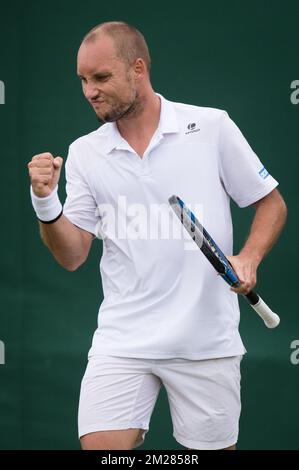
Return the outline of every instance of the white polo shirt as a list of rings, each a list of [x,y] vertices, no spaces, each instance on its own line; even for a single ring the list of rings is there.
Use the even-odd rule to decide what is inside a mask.
[[[104,297],[99,310],[98,327],[94,335],[90,353],[145,358],[170,358],[205,359],[243,354],[245,350],[238,332],[239,312],[237,295],[231,292],[228,285],[220,278],[198,248],[183,230],[179,221],[171,218],[169,234],[167,230],[169,211],[168,198],[174,193],[189,204],[227,256],[232,253],[232,225],[230,209],[230,197],[242,208],[252,204],[271,192],[278,184],[268,173],[239,130],[225,111],[170,102],[159,95],[161,100],[161,112],[159,125],[143,157],[139,156],[121,136],[115,123],[108,123],[71,144],[66,164],[67,196],[63,213],[75,225],[96,235],[101,234],[103,238],[103,253],[100,263]]]

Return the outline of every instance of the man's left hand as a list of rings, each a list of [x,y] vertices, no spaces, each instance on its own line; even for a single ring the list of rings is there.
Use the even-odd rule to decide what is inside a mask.
[[[256,284],[257,276],[257,271],[258,263],[251,258],[241,254],[234,256],[226,256],[232,265],[238,277],[240,282],[240,286],[236,288],[232,287],[231,288],[232,291],[238,294],[247,294],[253,289]]]

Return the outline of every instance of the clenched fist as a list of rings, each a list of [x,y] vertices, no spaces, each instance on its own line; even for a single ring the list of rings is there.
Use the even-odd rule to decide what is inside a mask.
[[[49,153],[43,153],[33,157],[31,161],[28,164],[29,173],[31,181],[32,188],[35,195],[39,197],[45,197],[50,195],[52,191],[56,186],[59,181],[63,160],[60,156],[55,158]]]

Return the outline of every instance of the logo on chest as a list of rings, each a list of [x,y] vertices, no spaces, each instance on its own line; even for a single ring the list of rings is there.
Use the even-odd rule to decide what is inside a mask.
[[[192,122],[187,125],[187,132],[186,130],[185,134],[195,133],[193,132],[199,132],[200,130],[200,129],[197,123]]]

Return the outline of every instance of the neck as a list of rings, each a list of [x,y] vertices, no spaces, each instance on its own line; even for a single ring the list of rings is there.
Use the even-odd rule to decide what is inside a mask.
[[[160,99],[151,88],[146,92],[139,95],[139,102],[134,113],[117,121],[117,125],[120,133],[126,140],[135,139],[150,139],[158,126],[160,117],[160,112],[161,106]]]

